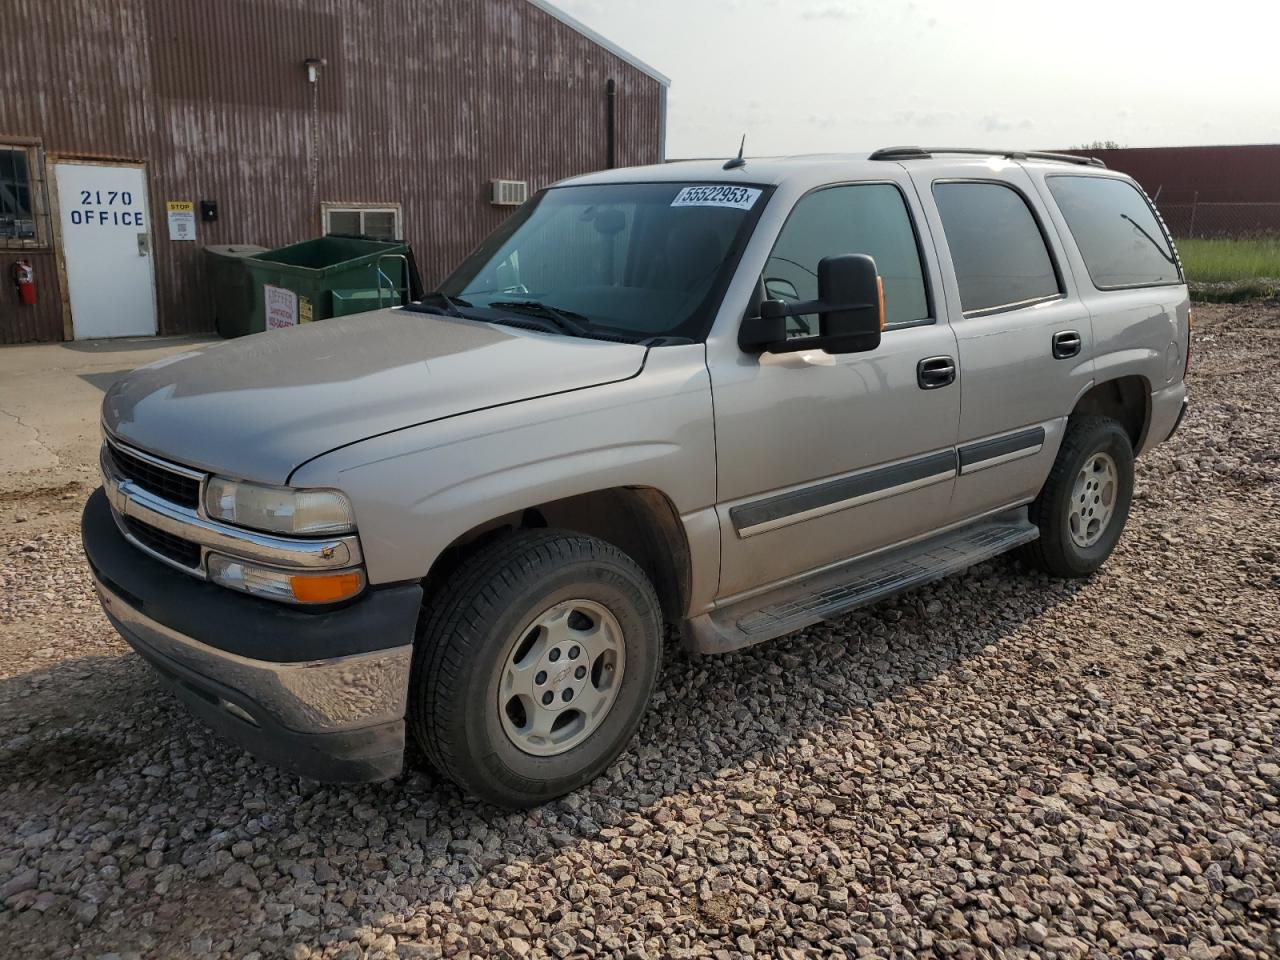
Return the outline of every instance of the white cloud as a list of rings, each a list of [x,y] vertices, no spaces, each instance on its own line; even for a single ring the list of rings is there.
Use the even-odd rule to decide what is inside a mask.
[[[1016,120],[1003,118],[993,115],[987,115],[982,118],[981,125],[983,129],[989,132],[1003,132],[1017,130],[1030,130],[1035,124],[1030,120],[1025,118]]]
[[[1137,0],[1082,0],[1069,9],[1010,0],[984,0],[980,15],[949,0],[911,0],[874,4],[859,0],[649,0],[642,3],[596,0],[552,0],[571,14],[671,77],[668,149],[670,156],[721,155],[746,131],[748,153],[796,153],[867,149],[894,143],[950,143],[1046,149],[1108,138],[1135,145],[1274,141],[1280,128],[1280,97],[1275,96],[1273,37],[1280,34],[1280,3],[1218,0],[1212,17],[1196,17],[1195,65],[1178,80],[1178,50],[1186,50],[1185,16],[1154,16]]]
[[[856,9],[848,4],[830,3],[823,6],[808,8],[801,13],[801,19],[808,21],[833,20],[852,20],[856,14]]]

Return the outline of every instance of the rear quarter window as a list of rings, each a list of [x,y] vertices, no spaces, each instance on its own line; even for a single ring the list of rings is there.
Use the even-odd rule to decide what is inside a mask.
[[[1075,240],[1094,286],[1100,290],[1180,283],[1182,278],[1171,243],[1144,195],[1133,185],[1123,180],[1101,177],[1058,175],[1046,178],[1047,185]]]

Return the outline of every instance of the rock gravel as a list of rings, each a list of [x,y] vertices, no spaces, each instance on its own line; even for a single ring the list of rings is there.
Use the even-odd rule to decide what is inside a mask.
[[[1256,958],[1280,956],[1280,386],[1280,304],[1198,307],[1191,385],[1194,409],[1177,438],[1142,461],[1130,528],[1109,565],[1088,583],[1050,582],[1009,557],[795,636],[727,657],[695,658],[673,649],[655,703],[635,743],[599,782],[546,807],[515,815],[482,807],[424,771],[375,787],[329,788],[282,774],[221,742],[183,712],[109,628],[93,600],[75,534],[74,503],[55,490],[33,505],[0,494],[0,957],[219,958],[653,957],[976,956]]]

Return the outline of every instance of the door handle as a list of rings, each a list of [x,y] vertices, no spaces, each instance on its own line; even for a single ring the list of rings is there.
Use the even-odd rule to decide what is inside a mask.
[[[1070,330],[1055,332],[1052,337],[1052,354],[1055,359],[1065,359],[1076,356],[1081,352],[1082,340],[1078,331]]]
[[[952,384],[956,378],[956,364],[952,357],[946,356],[939,356],[922,359],[917,365],[917,380],[920,388],[926,390],[937,389]]]
[[[138,233],[136,236],[138,257],[145,257],[149,255],[150,251],[150,239],[148,233]]]

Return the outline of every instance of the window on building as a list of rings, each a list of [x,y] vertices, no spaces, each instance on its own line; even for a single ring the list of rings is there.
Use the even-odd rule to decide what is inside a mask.
[[[1111,177],[1053,176],[1046,179],[1050,190],[1075,239],[1095,287],[1102,289],[1180,283],[1181,278],[1173,251],[1166,235],[1145,197],[1129,183]]]
[[[859,184],[821,189],[807,195],[796,204],[780,234],[763,272],[766,295],[771,299],[798,301],[817,299],[817,263],[825,257],[846,254],[866,254],[873,257],[884,284],[886,328],[928,319],[930,315],[918,245],[908,209],[898,188],[890,184]],[[816,315],[788,319],[788,336],[806,336],[818,333]]]
[[[323,204],[324,228],[326,234],[345,234],[360,235],[383,240],[398,240],[402,238],[400,205],[357,205]]]
[[[933,188],[958,282],[962,308],[966,314],[1024,306],[1061,296],[1060,282],[1042,232],[1024,197],[1010,186],[993,182],[938,182]]]
[[[28,147],[0,145],[0,245],[33,245],[38,237],[35,201],[31,171],[31,151]]]

